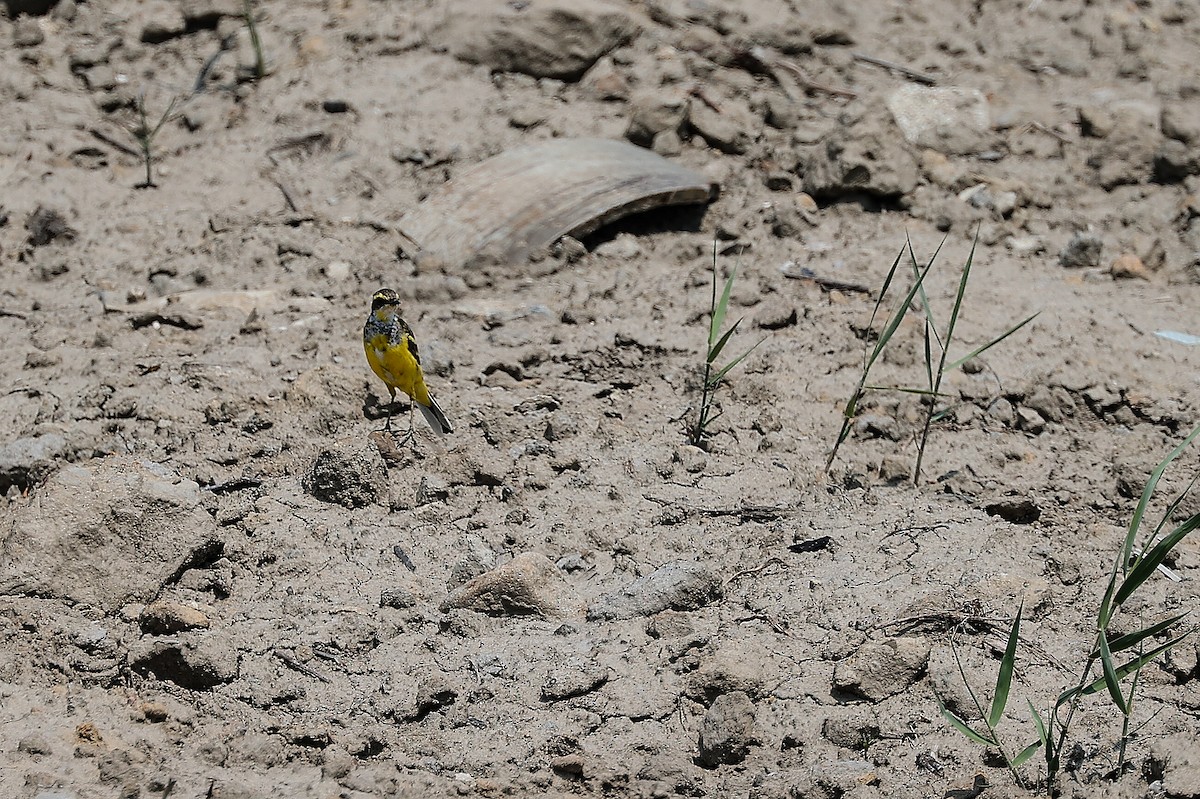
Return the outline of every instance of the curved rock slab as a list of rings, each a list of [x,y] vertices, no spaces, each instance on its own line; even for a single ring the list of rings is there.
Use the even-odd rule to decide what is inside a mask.
[[[519,264],[565,235],[584,236],[622,217],[664,206],[707,203],[715,197],[719,187],[702,173],[677,165],[652,152],[622,141],[599,139],[557,139],[505,152],[481,163],[452,180],[401,219],[398,227],[419,245],[418,260],[436,262],[452,270],[486,263]]]

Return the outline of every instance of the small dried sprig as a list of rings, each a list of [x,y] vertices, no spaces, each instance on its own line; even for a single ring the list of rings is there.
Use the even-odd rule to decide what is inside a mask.
[[[737,272],[736,265],[726,280],[719,298],[717,292],[718,281],[717,246],[714,240],[713,249],[712,282],[712,297],[710,307],[710,315],[700,403],[695,422],[688,429],[688,441],[695,446],[702,446],[708,434],[709,426],[722,414],[713,412],[716,390],[731,370],[739,364],[764,341],[765,337],[722,366],[717,367],[717,360],[737,330],[742,320],[738,319],[726,332],[721,332],[726,317],[731,294]]]
[[[179,100],[177,96],[172,97],[166,108],[156,122],[152,124],[147,113],[144,94],[139,92],[135,100],[135,109],[138,119],[128,128],[130,135],[136,140],[145,168],[145,181],[137,184],[135,188],[152,188],[157,186],[153,179],[154,149],[155,139],[165,124],[174,117]]]

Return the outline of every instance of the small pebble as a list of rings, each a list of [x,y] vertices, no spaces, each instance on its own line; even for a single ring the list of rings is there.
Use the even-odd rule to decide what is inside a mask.
[[[157,635],[166,635],[190,629],[207,628],[211,625],[208,617],[200,610],[176,602],[159,601],[146,606],[140,614],[139,623],[144,632]]]
[[[1115,259],[1111,265],[1110,272],[1114,279],[1135,279],[1150,280],[1150,273],[1140,257],[1130,253],[1124,253]]]

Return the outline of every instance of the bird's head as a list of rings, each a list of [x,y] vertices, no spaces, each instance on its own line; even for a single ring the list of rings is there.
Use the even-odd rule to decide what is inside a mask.
[[[383,288],[376,291],[372,296],[371,309],[373,313],[378,313],[381,311],[399,311],[400,301],[398,293],[394,290],[390,288]]]

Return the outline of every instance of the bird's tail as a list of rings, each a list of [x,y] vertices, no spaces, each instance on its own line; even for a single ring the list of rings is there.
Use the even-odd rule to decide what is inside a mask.
[[[416,403],[424,417],[433,431],[441,435],[453,432],[453,428],[447,419],[443,411],[434,398],[430,394],[428,406],[420,403]]]

